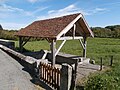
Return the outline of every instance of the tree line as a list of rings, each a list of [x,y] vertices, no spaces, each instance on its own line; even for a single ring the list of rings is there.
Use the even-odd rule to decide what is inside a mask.
[[[115,25],[111,26],[106,26],[105,28],[99,27],[93,27],[91,28],[94,33],[95,38],[96,37],[107,38],[120,38],[120,25]]]
[[[120,38],[120,25],[115,25],[113,26],[107,26],[103,28],[104,27],[91,27],[91,29],[93,32],[95,37],[106,38]],[[1,29],[0,32],[0,39],[14,40],[18,40],[18,36],[17,38],[14,34],[18,31],[16,30],[5,30]],[[37,39],[33,39],[31,40],[35,40]],[[39,40],[38,38],[37,40]]]
[[[0,39],[13,40],[18,40],[18,36],[17,38],[14,34],[18,31],[16,30],[0,30]]]

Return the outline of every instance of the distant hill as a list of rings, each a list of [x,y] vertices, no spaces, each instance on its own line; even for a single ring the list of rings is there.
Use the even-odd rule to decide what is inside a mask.
[[[0,30],[3,30],[1,23],[0,25]]]

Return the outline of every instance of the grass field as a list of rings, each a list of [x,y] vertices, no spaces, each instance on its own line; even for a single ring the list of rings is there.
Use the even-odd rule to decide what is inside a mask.
[[[99,61],[100,57],[102,57],[107,60],[108,59],[113,55],[115,60],[119,60],[120,56],[119,53],[120,55],[120,39],[106,38],[88,38],[87,43],[87,57],[88,57],[95,60],[97,62]],[[73,40],[75,41],[67,41],[61,50],[61,52],[63,52],[71,54],[80,55],[81,57],[82,53],[82,48],[78,40]],[[46,41],[31,41],[33,42],[28,42],[24,47],[28,50],[34,51],[38,51],[42,49],[49,50],[49,43]],[[59,40],[57,43],[57,47],[59,46],[61,42]],[[18,47],[18,42],[16,42],[16,46]]]
[[[114,59],[113,64],[113,66],[110,71],[107,71],[104,73],[96,75],[97,76],[94,76],[98,78],[89,79],[90,82],[87,83],[86,86],[87,87],[91,90],[101,90],[101,88],[103,88],[102,90],[120,90],[120,70],[119,72],[120,66],[120,39],[106,38],[88,38],[87,47],[87,57],[92,59],[96,61],[97,64],[101,63],[100,62],[100,57],[104,58],[103,59],[103,64],[105,65],[109,65],[110,58],[112,55]],[[61,51],[66,53],[78,55],[82,55],[82,48],[78,40],[73,40],[75,41],[68,41],[66,42],[64,47],[61,50]],[[32,51],[32,50],[37,51],[41,49],[44,49],[49,50],[49,43],[46,41],[35,41],[31,42],[28,42],[25,46],[25,48]],[[57,47],[59,46],[61,42],[58,42]],[[16,42],[16,46],[18,46],[18,42]],[[98,88],[93,88],[93,86],[96,87],[100,87]],[[90,86],[91,84],[91,88]],[[108,84],[105,84],[106,83]]]

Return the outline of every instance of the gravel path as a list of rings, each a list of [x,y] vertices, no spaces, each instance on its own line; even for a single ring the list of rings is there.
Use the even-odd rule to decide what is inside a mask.
[[[31,77],[26,71],[22,70],[24,67],[20,65],[17,61],[12,58],[0,49],[0,90],[38,90],[34,87],[36,86],[29,80],[33,79]]]

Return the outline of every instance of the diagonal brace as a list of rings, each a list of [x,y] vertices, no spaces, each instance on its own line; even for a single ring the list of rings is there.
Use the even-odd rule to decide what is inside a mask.
[[[82,47],[84,48],[82,49],[85,49],[85,45],[83,43],[81,39],[79,39],[80,42]]]
[[[31,37],[30,37],[24,42],[22,42],[22,47],[29,41]]]
[[[64,40],[56,51],[55,56],[56,56],[63,46],[65,44],[66,40]]]

